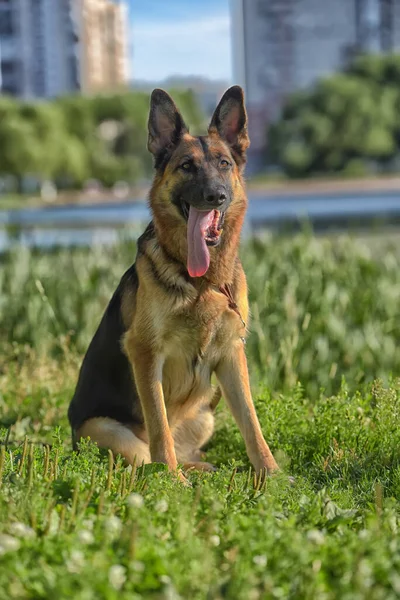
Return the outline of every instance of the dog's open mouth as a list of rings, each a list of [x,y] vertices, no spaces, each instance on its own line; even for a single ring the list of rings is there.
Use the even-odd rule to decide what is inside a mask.
[[[223,229],[223,225],[225,217],[225,213],[217,210],[213,210],[213,215],[211,223],[207,228],[204,235],[204,238],[208,246],[216,246],[219,244],[221,236]],[[187,202],[182,202],[182,211],[187,221],[189,218],[190,206]]]
[[[219,244],[221,238],[223,221],[224,221],[224,213],[217,210],[214,210],[213,218],[211,224],[207,229],[205,233],[205,241],[208,246],[215,246]]]
[[[188,259],[187,264],[189,275],[193,277],[203,276],[209,267],[210,261],[210,255],[208,247],[215,247],[220,243],[225,213],[215,209],[208,211],[201,211],[186,203],[185,202],[183,208],[184,214],[187,219],[187,227]]]

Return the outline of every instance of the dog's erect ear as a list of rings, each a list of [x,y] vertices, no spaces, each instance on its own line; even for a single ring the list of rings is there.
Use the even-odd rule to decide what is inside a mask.
[[[236,160],[240,164],[245,162],[246,151],[250,144],[247,128],[247,116],[245,107],[243,89],[239,86],[233,86],[226,91],[218,105],[212,118],[209,128],[209,134],[217,132],[222,139],[230,146]]]
[[[155,157],[162,152],[171,148],[178,143],[181,136],[188,130],[175,104],[169,95],[163,89],[156,89],[152,92],[150,104],[150,111],[148,123],[148,149]]]

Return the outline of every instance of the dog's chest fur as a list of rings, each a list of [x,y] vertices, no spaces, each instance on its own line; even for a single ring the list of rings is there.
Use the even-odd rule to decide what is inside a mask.
[[[211,384],[211,376],[219,361],[233,344],[242,343],[242,339],[245,334],[245,328],[238,314],[230,308],[228,298],[216,288],[211,286],[204,290],[197,290],[188,283],[183,293],[178,290],[175,294],[150,279],[146,272],[146,285],[139,286],[136,299],[136,307],[125,343],[133,343],[137,340],[151,340],[152,348],[163,363],[162,374],[162,384],[165,402],[170,422],[180,418],[192,408],[209,402],[213,391]],[[138,261],[139,281],[140,271],[148,269],[147,261]]]
[[[161,353],[165,360],[163,372],[163,388],[167,402],[185,402],[192,398],[208,395],[210,390],[211,376],[216,366],[221,358],[234,343],[241,343],[241,337],[244,333],[244,329],[237,314],[230,309],[226,298],[219,291],[210,290],[189,307],[165,318],[158,342]]]

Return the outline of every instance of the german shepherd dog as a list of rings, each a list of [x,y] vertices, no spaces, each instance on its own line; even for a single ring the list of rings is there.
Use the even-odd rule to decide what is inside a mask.
[[[151,222],[139,239],[136,261],[123,276],[109,304],[83,361],[75,393],[69,408],[74,447],[81,438],[87,438],[123,457],[127,463],[164,462],[183,482],[187,481],[178,464],[184,469],[213,470],[213,466],[203,461],[201,449],[212,435],[214,420],[213,413],[222,393],[244,438],[249,459],[257,472],[279,469],[263,436],[251,396],[244,344],[249,315],[245,274],[238,256],[239,239],[247,205],[246,193],[242,174],[249,142],[243,92],[238,85],[226,91],[215,111],[206,136],[191,136],[174,102],[164,90],[157,89],[152,92],[148,125],[148,148],[155,158],[155,175],[150,194]],[[210,382],[214,372],[219,385],[215,390]]]

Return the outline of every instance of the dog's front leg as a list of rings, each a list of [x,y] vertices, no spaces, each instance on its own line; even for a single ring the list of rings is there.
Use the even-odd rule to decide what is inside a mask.
[[[159,462],[167,464],[170,470],[177,470],[177,462],[173,438],[170,429],[167,416],[162,385],[163,358],[155,353],[152,349],[138,344],[129,347],[128,353],[132,364],[136,386],[140,400],[149,441],[150,453],[152,462]]]
[[[232,347],[229,354],[220,361],[215,371],[224,396],[244,439],[249,458],[257,473],[266,468],[268,472],[277,471],[279,468],[263,436],[252,398],[250,388],[246,356],[242,342],[239,342]]]

